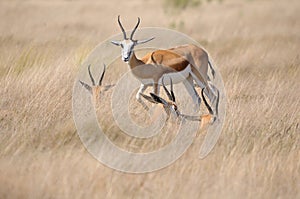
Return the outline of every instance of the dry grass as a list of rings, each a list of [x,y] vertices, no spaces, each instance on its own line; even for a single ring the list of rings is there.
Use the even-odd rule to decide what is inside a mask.
[[[207,3],[195,8],[189,7],[175,15],[164,13],[163,3],[156,1],[133,1],[127,4],[124,0],[115,7],[116,0],[102,2],[94,1],[74,1],[38,2],[4,1],[0,2],[0,94],[0,198],[300,198],[300,191],[300,120],[299,88],[300,62],[299,49],[300,45],[299,2],[295,0],[291,1],[259,1],[225,0],[220,3]],[[153,173],[137,175],[121,173],[108,168],[95,160],[83,147],[76,132],[72,117],[72,87],[81,62],[95,45],[112,34],[120,32],[115,21],[118,14],[122,15],[127,28],[135,23],[136,15],[142,18],[141,26],[159,26],[166,27],[181,24],[178,28],[198,40],[211,54],[217,64],[224,79],[228,100],[226,122],[219,141],[210,155],[204,160],[196,159],[202,139],[197,139],[190,149],[177,161],[171,166]],[[145,4],[149,9],[143,10]]]

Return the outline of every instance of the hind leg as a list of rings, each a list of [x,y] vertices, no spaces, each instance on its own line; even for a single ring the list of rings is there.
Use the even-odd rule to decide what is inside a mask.
[[[204,92],[209,99],[212,104],[214,104],[217,98],[217,97],[216,93],[218,89],[212,84],[210,82],[209,85],[208,83]]]
[[[216,96],[216,95],[213,91],[213,90],[210,85],[209,83],[208,85],[209,78],[206,74],[206,78],[203,78],[203,77],[197,69],[193,68],[192,67],[192,72],[191,74],[196,83],[203,89],[204,87],[205,89],[205,93],[208,97],[211,102],[215,100]]]
[[[208,83],[207,79],[204,79],[199,72],[199,71],[194,68],[192,68],[192,70],[191,74],[196,83],[203,89],[204,88],[205,88],[204,91],[205,95],[208,96],[209,99],[212,104],[214,104],[217,98],[217,96],[214,92],[214,90],[217,88],[211,84],[208,84]]]
[[[191,75],[189,75],[186,80],[183,81],[183,83],[187,90],[189,94],[192,98],[195,105],[196,110],[199,110],[200,109],[201,99],[198,94],[195,88],[194,87],[193,83],[193,79]]]
[[[209,84],[211,87],[214,93],[216,93],[214,100],[211,102],[213,107],[214,107],[215,111],[214,109],[215,115],[218,115],[219,98],[220,96],[219,97],[219,92],[218,88],[213,85],[214,84]]]

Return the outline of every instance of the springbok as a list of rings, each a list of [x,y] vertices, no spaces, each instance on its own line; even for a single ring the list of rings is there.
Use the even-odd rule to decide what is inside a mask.
[[[106,91],[110,88],[114,86],[115,85],[109,85],[103,86],[102,83],[105,73],[106,69],[106,65],[104,64],[103,72],[102,73],[99,80],[98,84],[96,85],[95,81],[93,77],[90,69],[91,65],[88,66],[88,73],[92,83],[92,86],[80,80],[79,81],[82,86],[87,90],[89,91],[93,98],[93,103],[96,105],[100,98],[100,94],[105,91]]]
[[[175,96],[173,90],[172,78],[171,80],[170,78],[170,92],[169,92],[164,83],[164,78],[162,78],[162,85],[169,99],[170,100],[166,100],[153,93],[150,93],[150,96],[144,95],[146,94],[141,94],[142,98],[143,97],[150,102],[156,104],[160,105],[165,111],[168,117],[167,116],[168,120],[171,117],[181,120],[201,121],[201,126],[202,128],[205,124],[212,123],[217,119],[218,111],[218,104],[217,102],[216,112],[214,113],[212,109],[208,103],[204,95],[204,87],[201,91],[201,94],[205,105],[207,108],[209,112],[209,114],[205,114],[200,116],[192,116],[183,114],[180,112],[176,103]],[[218,91],[217,95],[219,98],[219,93]]]
[[[201,100],[195,88],[193,80],[195,80],[196,84],[202,88],[206,88],[204,91],[213,105],[217,97],[213,90],[217,91],[216,87],[212,85],[208,73],[208,65],[209,65],[214,78],[215,71],[208,58],[207,52],[198,46],[191,44],[184,45],[164,50],[157,50],[149,53],[140,59],[136,57],[134,50],[134,46],[148,42],[154,39],[154,37],[143,40],[137,40],[133,39],[134,34],[140,23],[140,18],[138,18],[138,22],[132,31],[130,37],[128,38],[124,29],[120,21],[120,16],[118,16],[118,23],[123,34],[123,41],[111,41],[112,44],[119,46],[122,48],[121,54],[122,60],[128,64],[134,76],[142,82],[139,90],[136,95],[136,99],[140,101],[140,97],[149,86],[153,85],[153,92],[155,95],[159,95],[161,80],[163,76],[168,76],[172,78],[175,83],[183,82],[194,102],[199,108]]]

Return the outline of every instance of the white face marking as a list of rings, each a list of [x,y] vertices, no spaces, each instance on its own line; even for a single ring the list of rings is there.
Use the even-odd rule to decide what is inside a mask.
[[[120,42],[120,45],[122,49],[121,53],[122,57],[122,59],[124,62],[128,62],[132,54],[134,47],[137,44],[133,41],[128,39],[126,40],[124,40]]]

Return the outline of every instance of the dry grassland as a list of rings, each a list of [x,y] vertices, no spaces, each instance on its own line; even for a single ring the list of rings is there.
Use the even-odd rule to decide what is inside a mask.
[[[156,0],[130,1],[4,1],[0,1],[0,122],[0,198],[300,198],[300,79],[300,2],[296,0],[287,1],[279,0],[226,0],[191,6],[183,10],[170,11],[163,2]],[[72,88],[81,63],[96,45],[113,34],[120,33],[115,19],[118,14],[122,15],[124,25],[129,28],[135,24],[137,15],[142,19],[141,27],[151,26],[173,28],[189,35],[201,43],[210,53],[223,77],[228,101],[226,120],[220,139],[211,154],[203,160],[196,158],[201,144],[201,139],[197,139],[186,153],[177,161],[169,167],[152,173],[136,175],[114,171],[95,160],[84,148],[77,134],[72,115]],[[113,79],[114,70],[109,68],[106,81]],[[115,138],[122,144],[122,136]],[[127,70],[126,65],[121,64],[122,70]]]

